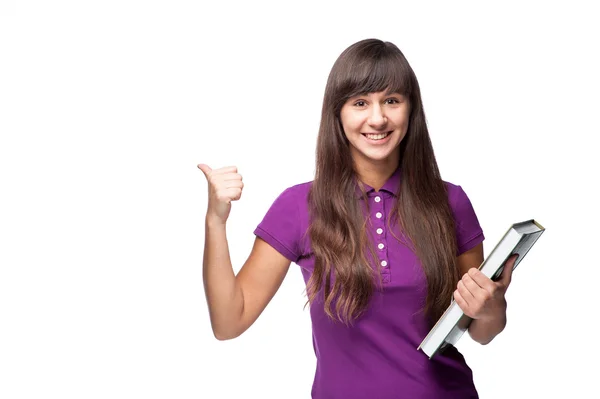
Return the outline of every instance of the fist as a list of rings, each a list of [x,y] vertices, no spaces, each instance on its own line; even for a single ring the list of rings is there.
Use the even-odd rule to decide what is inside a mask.
[[[211,169],[208,165],[202,164],[198,164],[198,168],[203,172],[207,180],[208,186],[208,202],[207,217],[225,224],[230,213],[231,205],[231,201],[236,201],[240,199],[243,187],[242,177],[238,172],[235,166],[224,167],[219,169]]]

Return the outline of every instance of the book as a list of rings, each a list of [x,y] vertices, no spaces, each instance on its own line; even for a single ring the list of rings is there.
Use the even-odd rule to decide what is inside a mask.
[[[518,254],[513,270],[522,262],[525,256],[546,229],[534,220],[530,219],[522,222],[512,224],[508,230],[479,267],[480,272],[495,282],[501,275],[507,260],[514,254]],[[450,305],[429,332],[417,349],[423,351],[430,359],[450,345],[455,345],[470,325],[472,319],[465,315],[453,298]]]

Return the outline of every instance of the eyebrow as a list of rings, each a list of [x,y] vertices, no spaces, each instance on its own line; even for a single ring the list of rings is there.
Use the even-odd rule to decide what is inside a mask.
[[[395,91],[394,91],[389,90],[385,92],[384,95],[387,96],[394,94],[399,95],[403,97],[407,97],[405,95],[399,92]]]
[[[402,97],[406,97],[406,95],[396,91],[391,91],[389,90],[384,93],[384,96],[394,95],[398,95]],[[352,99],[358,97],[367,96],[373,92],[361,92],[349,98]]]

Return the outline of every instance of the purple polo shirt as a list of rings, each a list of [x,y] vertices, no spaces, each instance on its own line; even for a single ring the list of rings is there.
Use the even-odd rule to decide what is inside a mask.
[[[422,311],[426,294],[426,279],[417,256],[406,246],[397,241],[388,229],[386,221],[392,209],[401,180],[399,168],[378,192],[366,186],[371,213],[366,216],[371,220],[367,228],[380,261],[384,286],[382,291],[375,289],[368,310],[350,328],[331,320],[324,313],[322,300],[310,307],[314,348],[317,362],[312,394],[313,399],[413,399],[478,398],[471,370],[455,347],[451,346],[431,360],[417,348],[428,332],[428,325]],[[301,271],[306,283],[314,269],[314,257],[307,232],[309,220],[307,197],[312,181],[287,188],[276,199],[254,232],[287,258],[301,267]],[[458,255],[472,248],[485,239],[469,198],[460,186],[445,182],[448,188],[450,204],[456,221]],[[391,226],[396,237],[402,237],[399,226]]]

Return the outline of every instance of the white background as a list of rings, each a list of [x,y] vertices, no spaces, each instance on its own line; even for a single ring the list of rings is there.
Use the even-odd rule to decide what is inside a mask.
[[[597,153],[599,72],[597,19],[588,3],[476,2],[354,1],[311,3],[160,1],[113,1],[2,1],[0,18],[0,398],[309,398],[315,365],[308,308],[304,309],[304,284],[298,266],[293,264],[283,286],[257,322],[242,337],[221,343],[212,336],[202,284],[202,259],[207,189],[198,162],[217,167],[237,164],[246,184],[241,201],[235,203],[227,226],[234,270],[242,266],[254,241],[253,231],[276,196],[286,187],[313,179],[315,143],[326,79],[333,62],[346,47],[369,36],[391,41],[403,51],[419,78],[430,132],[443,178],[466,189],[486,235],[485,255],[513,222],[534,218],[548,229],[515,273],[509,292],[508,328],[488,346],[480,346],[465,335],[458,345],[474,372],[475,382],[482,398],[598,398],[596,330],[592,329],[598,314],[598,161]]]

